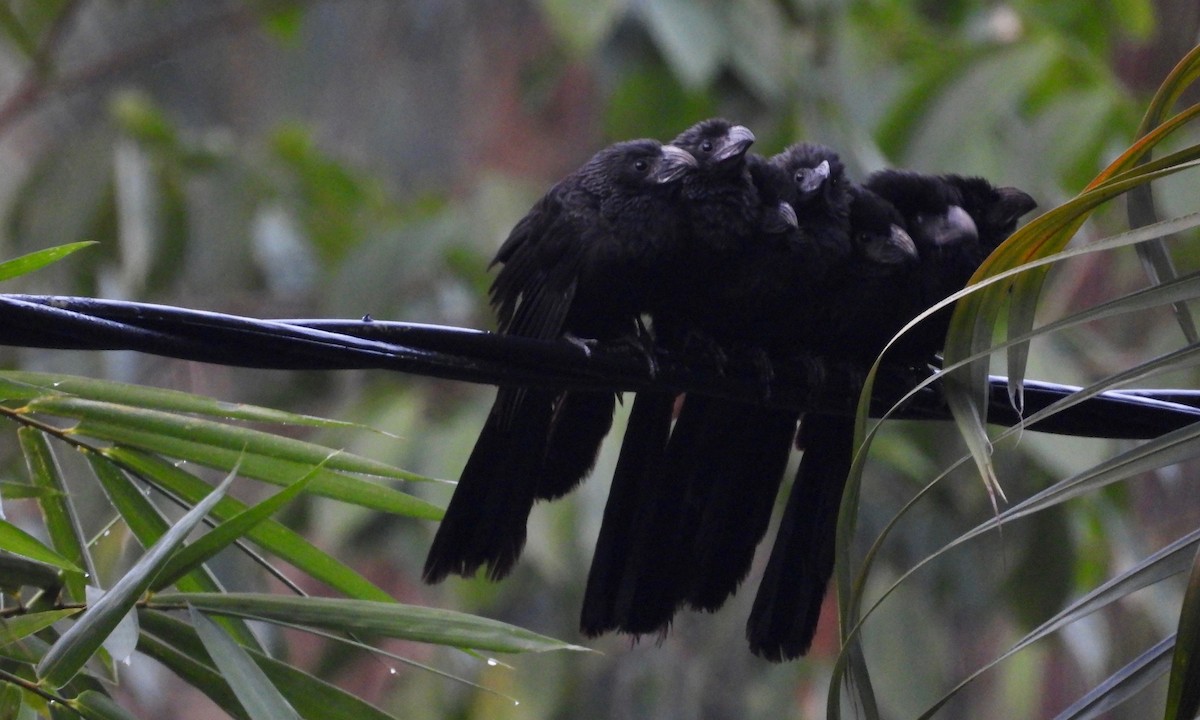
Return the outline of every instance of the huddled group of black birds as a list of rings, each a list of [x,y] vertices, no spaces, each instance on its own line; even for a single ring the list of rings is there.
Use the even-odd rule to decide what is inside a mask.
[[[721,118],[702,121],[666,144],[644,139],[612,144],[551,188],[515,226],[493,262],[502,265],[490,290],[502,334],[580,342],[628,342],[702,358],[719,367],[732,356],[750,358],[765,380],[804,354],[869,365],[906,322],[962,287],[986,256],[1013,232],[1020,217],[1036,207],[1029,194],[978,178],[883,170],[856,185],[831,148],[801,142],[768,159],[749,152],[754,133]],[[755,396],[742,402],[690,394],[679,406],[673,392],[639,392],[632,405],[587,583],[580,623],[585,635],[662,633],[681,607],[715,612],[745,579],[766,530],[793,444],[804,452],[747,624],[752,652],[775,662],[804,655],[811,644],[833,564],[837,513],[852,455],[852,418],[812,414],[798,412],[767,407]],[[427,556],[423,577],[430,583],[485,568],[493,581],[509,574],[525,543],[527,518],[535,501],[561,497],[588,476],[612,422],[617,396],[611,393],[501,387]],[[943,312],[913,329],[889,353],[889,361],[922,366],[938,353],[950,318]]]

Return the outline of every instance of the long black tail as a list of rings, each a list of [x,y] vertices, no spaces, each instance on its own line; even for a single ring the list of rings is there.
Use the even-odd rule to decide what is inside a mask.
[[[592,470],[603,440],[611,428],[615,408],[616,396],[610,393],[568,392],[562,396],[556,407],[546,445],[544,462],[538,480],[536,499],[556,500],[574,489]]]
[[[538,477],[552,418],[556,393],[552,391],[502,388],[468,460],[427,556],[423,576],[428,583],[438,583],[451,573],[470,577],[484,564],[490,579],[497,580],[508,574],[522,551],[526,537],[526,523],[535,498]],[[523,395],[514,403],[509,394],[518,392]]]
[[[687,572],[685,601],[693,608],[711,612],[720,608],[746,577],[752,565],[755,551],[768,527],[781,480],[787,464],[796,431],[797,412],[770,410],[750,405],[690,395],[668,446],[668,473],[680,467],[689,467],[699,478],[683,484],[691,491],[685,502],[686,514],[681,531],[685,539],[680,545],[686,554],[672,565]]]
[[[615,630],[636,634],[657,632],[665,629],[674,613],[677,591],[661,585],[663,578],[646,575],[660,564],[650,549],[660,546],[662,508],[679,508],[678,492],[661,481],[662,460],[670,429],[674,398],[670,393],[639,393],[634,400],[620,454],[613,478],[587,582],[581,616],[581,629],[586,635],[593,636]],[[647,600],[664,594],[672,599],[666,607]]]
[[[808,414],[804,419],[800,433],[805,450],[767,567],[764,573],[747,626],[747,634],[752,652],[771,661],[794,659],[806,653],[814,637],[827,585],[834,568],[836,531],[840,501],[852,459],[854,422],[852,418]]]

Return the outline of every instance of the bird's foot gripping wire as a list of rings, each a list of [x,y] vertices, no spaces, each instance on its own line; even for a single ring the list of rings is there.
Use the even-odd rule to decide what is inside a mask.
[[[591,358],[593,349],[599,345],[599,340],[592,338],[585,338],[574,335],[573,333],[568,332],[563,334],[563,339],[580,349],[587,358]]]
[[[658,377],[660,367],[657,357],[657,344],[652,334],[639,319],[633,332],[615,339],[610,345],[613,349],[628,352],[637,356],[645,361],[648,375],[652,380]]]
[[[713,337],[699,330],[691,329],[685,334],[681,343],[681,353],[689,368],[706,370],[724,378],[729,362],[729,356]]]

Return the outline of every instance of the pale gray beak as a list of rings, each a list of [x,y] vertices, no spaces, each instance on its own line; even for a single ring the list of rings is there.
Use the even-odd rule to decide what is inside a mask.
[[[807,195],[814,193],[821,187],[828,178],[830,174],[830,167],[827,160],[823,160],[816,168],[802,168],[797,174],[799,177],[798,181],[799,189],[802,194]]]
[[[742,157],[756,140],[754,133],[744,126],[737,125],[730,128],[727,134],[723,146],[711,157],[714,161],[719,163]]]
[[[698,168],[698,163],[691,153],[679,147],[667,144],[661,147],[663,158],[655,175],[656,181],[660,184],[674,182],[691,170]]]
[[[918,218],[921,233],[931,241],[937,247],[949,246],[951,247],[970,242],[978,242],[979,236],[976,224],[970,215],[961,206],[951,206],[946,213],[931,217]]]

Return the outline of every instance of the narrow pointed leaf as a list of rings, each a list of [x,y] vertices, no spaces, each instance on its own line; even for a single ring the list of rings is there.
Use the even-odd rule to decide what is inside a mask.
[[[80,568],[63,557],[26,532],[6,521],[0,519],[0,550],[50,565],[70,572],[83,573]]]
[[[58,688],[70,681],[101,646],[104,640],[127,613],[131,611],[163,565],[223,495],[235,477],[232,473],[202,501],[180,519],[113,587],[97,604],[88,608],[51,648],[36,668],[37,676],[49,687]]]
[[[75,608],[55,610],[18,615],[0,620],[0,647],[9,646],[32,634],[39,632],[62,619],[79,613],[81,609]]]
[[[138,720],[135,716],[130,714],[107,695],[93,690],[86,690],[68,703],[86,720]]]
[[[1172,636],[1164,639],[1143,653],[1090,691],[1058,715],[1054,720],[1090,720],[1104,715],[1130,698],[1136,695],[1167,672],[1174,640]]]
[[[77,602],[83,602],[85,595],[86,574],[91,574],[92,568],[86,542],[78,523],[78,518],[47,439],[41,431],[30,427],[21,427],[17,434],[34,485],[49,492],[38,500],[51,541],[58,553],[79,568],[79,572],[69,572],[64,577],[69,598]]]
[[[63,585],[63,572],[49,565],[13,555],[0,553],[0,588],[7,589],[14,589],[20,587],[32,587],[55,591]]]
[[[391,601],[391,595],[370,582],[355,571],[318,548],[298,534],[273,520],[267,520],[248,531],[247,538],[268,552],[287,562],[299,570],[349,596],[360,599],[383,601]],[[206,495],[210,487],[207,483],[156,457],[129,449],[113,448],[104,451],[105,456],[122,465],[128,467],[188,502],[197,502]],[[213,516],[221,520],[227,520],[244,511],[247,506],[234,498],[226,497],[221,500],[213,510]]]
[[[219,707],[231,716],[240,720],[249,720],[225,678],[211,666],[210,661],[201,649],[191,652],[182,651],[173,645],[169,639],[161,639],[144,631],[139,638],[139,652],[159,662],[182,680],[201,692]],[[143,618],[143,626],[147,623],[145,610],[139,612]]]
[[[221,677],[212,671],[205,651],[193,628],[174,616],[152,610],[142,610],[139,614],[142,620],[142,627],[151,634],[143,633],[143,652],[158,659],[207,694],[228,711],[237,704],[232,692]],[[246,649],[249,655],[301,715],[309,720],[325,720],[329,718],[352,718],[356,720],[392,720],[393,716],[341,689],[288,664],[251,649]]]
[[[40,250],[0,263],[0,281],[7,280],[34,271],[58,261],[75,252],[85,247],[98,244],[94,241],[82,241]]]
[[[107,425],[114,424],[147,434],[189,440],[199,444],[290,460],[299,463],[318,464],[329,455],[329,449],[315,444],[248,428],[221,423],[206,419],[114,403],[58,395],[46,397],[29,402],[28,410],[63,417],[75,418],[81,421],[77,431],[86,434],[90,421],[98,421]],[[329,467],[336,470],[401,480],[425,480],[424,476],[408,473],[393,466],[348,453],[343,453],[329,461]]]
[[[169,586],[181,577],[199,566],[238,540],[263,522],[302,492],[314,475],[315,470],[283,490],[230,518],[208,532],[201,538],[182,549],[169,561],[152,585],[152,589],[156,591]]]
[[[588,650],[581,647],[540,635],[506,623],[445,610],[392,603],[362,601],[333,598],[300,597],[245,593],[210,594],[165,593],[155,596],[151,605],[160,608],[180,607],[189,604],[208,613],[227,614],[273,622],[313,626],[343,632],[403,638],[416,641],[499,652],[541,652],[553,650]]]
[[[366,425],[293,413],[257,406],[224,402],[211,398],[178,391],[76,376],[69,376],[23,371],[5,371],[0,377],[9,383],[0,385],[0,393],[9,388],[16,393],[27,388],[24,399],[54,395],[74,396],[82,399],[128,405],[134,407],[179,413],[189,413],[220,418],[263,423],[378,431]]]
[[[253,720],[299,720],[300,716],[243,649],[218,626],[193,607],[189,607],[190,618],[208,654],[222,675],[229,683],[242,706]]]
[[[952,698],[986,672],[1013,655],[1067,625],[1127,597],[1132,593],[1184,571],[1192,564],[1200,539],[1200,528],[1175,541],[1073,602],[1025,636],[1005,652],[990,661],[965,679],[922,714],[921,718],[932,718]]]

